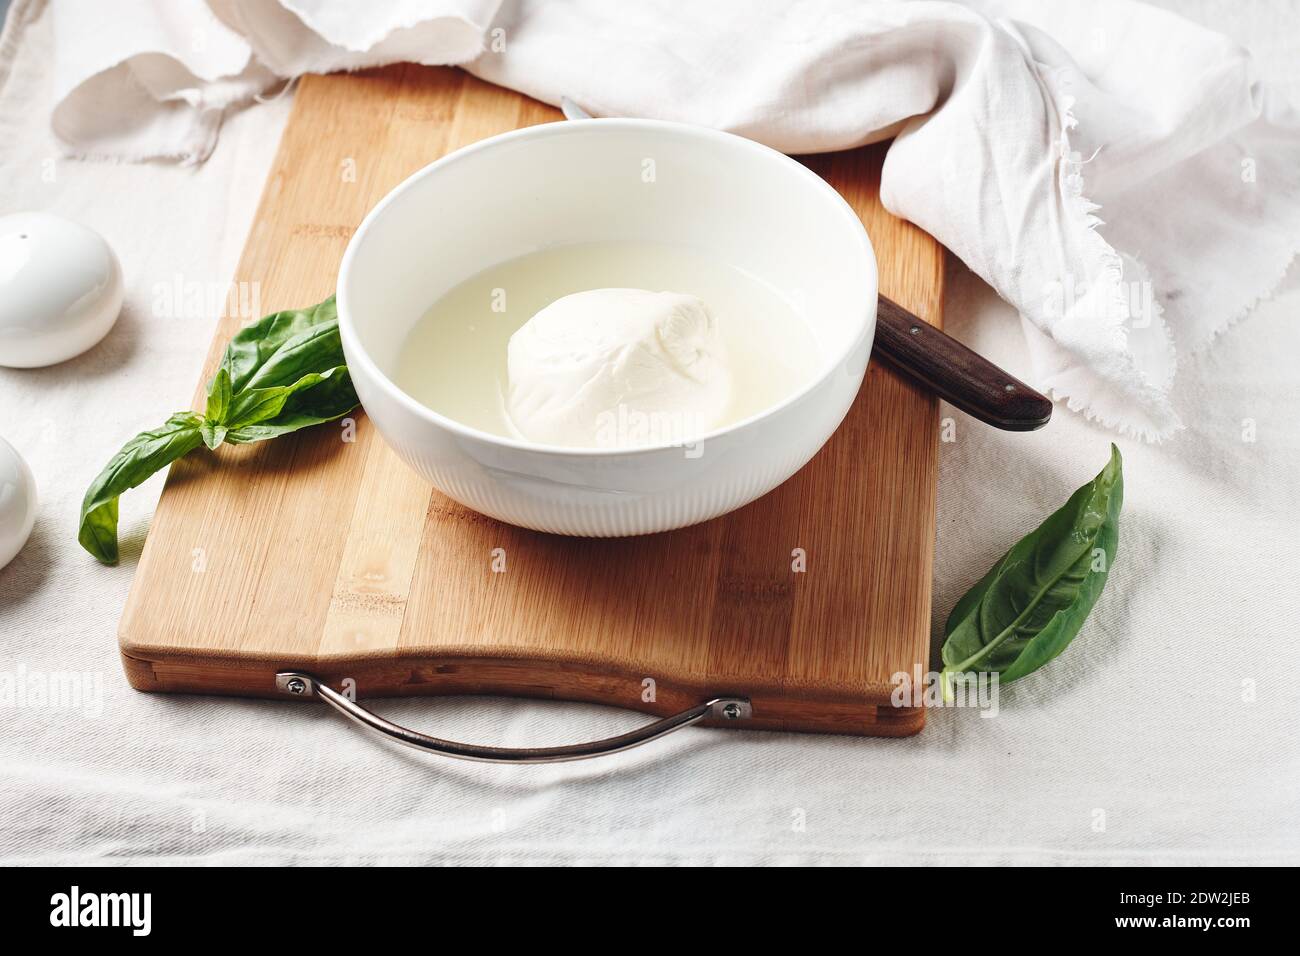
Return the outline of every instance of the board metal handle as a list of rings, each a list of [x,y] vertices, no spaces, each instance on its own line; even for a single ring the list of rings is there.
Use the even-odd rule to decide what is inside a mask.
[[[276,674],[276,687],[284,693],[300,697],[316,696],[345,717],[398,743],[424,751],[464,760],[495,763],[553,763],[580,760],[625,751],[660,738],[710,717],[731,721],[743,720],[752,716],[752,707],[748,699],[735,697],[714,698],[676,714],[653,722],[623,734],[590,742],[542,748],[507,748],[461,743],[433,737],[395,724],[363,707],[310,674],[299,671],[285,671]]]
[[[965,413],[997,428],[1014,431],[1030,431],[1046,425],[1052,414],[1052,401],[957,340],[925,322],[883,295],[879,299],[874,350],[878,355]]]

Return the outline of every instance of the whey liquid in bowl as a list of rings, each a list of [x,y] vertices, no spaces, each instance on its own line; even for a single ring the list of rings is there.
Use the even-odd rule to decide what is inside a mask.
[[[819,354],[813,332],[796,308],[768,284],[732,265],[687,246],[639,241],[609,241],[552,247],[492,266],[449,290],[416,322],[404,343],[395,373],[395,384],[432,410],[481,431],[566,447],[628,448],[689,443],[694,436],[737,422],[783,401],[817,375]]]

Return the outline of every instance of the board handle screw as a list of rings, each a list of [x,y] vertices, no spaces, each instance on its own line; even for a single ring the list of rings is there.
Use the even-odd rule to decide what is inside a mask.
[[[722,715],[727,719],[733,720],[738,719],[742,716],[740,706],[735,703],[727,703],[722,709]]]
[[[287,681],[285,686],[289,693],[296,695],[300,695],[304,693],[306,689],[306,683],[300,678],[295,677]]]

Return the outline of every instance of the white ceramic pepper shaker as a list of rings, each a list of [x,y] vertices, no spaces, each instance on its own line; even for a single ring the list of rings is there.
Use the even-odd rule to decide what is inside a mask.
[[[114,325],[122,305],[124,290],[121,267],[109,244],[96,232],[76,222],[45,212],[25,212],[0,217],[0,365],[21,368],[48,366],[72,358],[97,344]]]

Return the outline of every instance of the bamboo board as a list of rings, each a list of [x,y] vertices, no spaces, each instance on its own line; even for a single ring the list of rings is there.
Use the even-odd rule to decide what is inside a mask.
[[[358,411],[353,425],[326,425],[265,444],[197,451],[172,467],[139,564],[118,634],[127,677],[140,690],[276,696],[273,673],[286,667],[312,671],[332,685],[351,677],[359,696],[484,693],[579,699],[666,715],[721,693],[751,697],[755,716],[746,727],[879,735],[914,734],[925,721],[922,709],[890,706],[891,675],[928,663],[938,417],[936,399],[873,361],[855,407],[829,444],[794,479],[737,513],[682,531],[629,539],[575,539],[524,531],[481,516],[438,494],[397,459]],[[451,69],[406,65],[358,74],[304,78],[235,278],[257,284],[263,312],[316,302],[331,293],[345,244],[368,210],[400,180],[448,151],[505,130],[560,119],[554,109]],[[808,159],[857,208],[877,249],[881,291],[936,326],[941,318],[942,250],[930,236],[884,212],[877,197],[883,146]],[[224,318],[209,352],[195,407],[228,339],[249,316]]]

